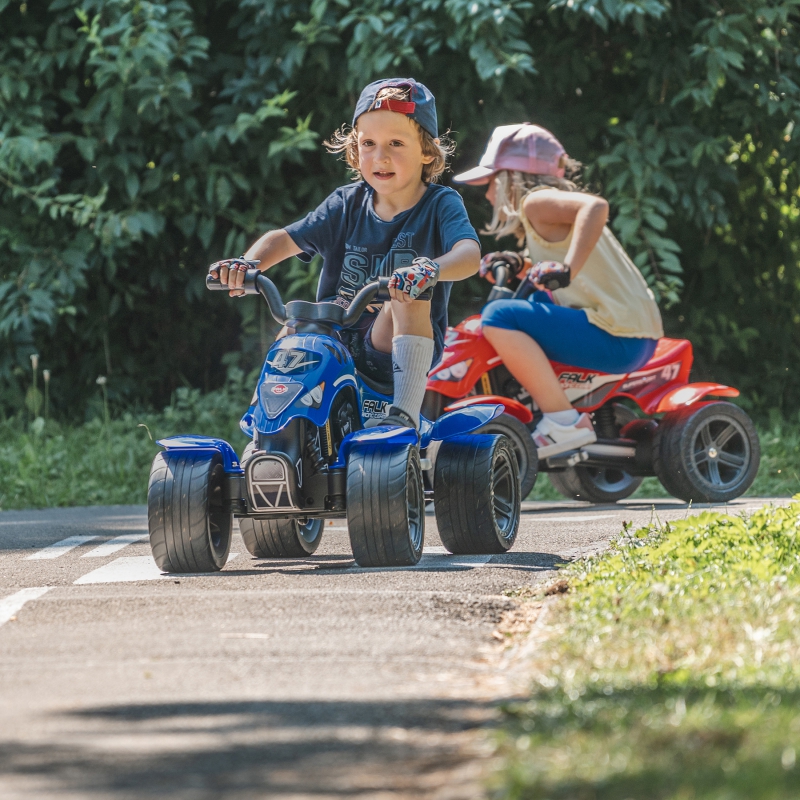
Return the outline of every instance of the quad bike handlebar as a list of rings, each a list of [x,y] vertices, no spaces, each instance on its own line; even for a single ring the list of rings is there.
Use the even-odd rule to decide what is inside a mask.
[[[281,325],[290,325],[296,328],[296,323],[305,323],[327,325],[345,328],[353,326],[371,303],[391,300],[388,287],[390,277],[381,277],[363,287],[355,296],[347,309],[336,303],[327,301],[313,302],[298,300],[290,301],[284,305],[278,287],[258,269],[250,269],[246,272],[242,289],[245,294],[261,294],[265,300],[274,319]],[[215,291],[229,291],[229,287],[209,274],[206,278],[206,288]],[[429,289],[416,298],[420,300],[430,300],[433,289]]]

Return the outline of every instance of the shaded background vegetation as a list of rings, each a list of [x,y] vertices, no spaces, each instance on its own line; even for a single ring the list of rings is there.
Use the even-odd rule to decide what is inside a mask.
[[[41,4],[0,1],[0,407],[6,415],[37,399],[30,392],[30,355],[37,351],[51,374],[52,414],[79,421],[98,407],[97,375],[105,375],[112,409],[162,407],[179,386],[218,388],[230,366],[252,369],[270,338],[270,325],[253,297],[235,303],[203,291],[204,266],[217,258],[239,254],[260,232],[295,220],[346,179],[344,164],[323,153],[321,140],[350,117],[359,89],[369,80],[388,74],[412,74],[435,91],[442,128],[451,128],[460,146],[455,169],[474,164],[493,126],[527,119],[553,129],[572,156],[586,163],[586,180],[612,201],[613,227],[660,297],[669,334],[690,337],[696,346],[698,377],[713,377],[743,388],[743,402],[762,414],[771,407],[792,414],[799,404],[798,148],[800,105],[797,0],[758,1],[565,0],[513,2],[498,0],[181,0],[62,0]],[[294,297],[313,292],[316,271],[294,261],[279,268],[282,288]],[[476,309],[486,289],[475,279],[457,286],[451,318]],[[478,190],[467,188],[464,192],[474,223],[481,224],[488,209]]]

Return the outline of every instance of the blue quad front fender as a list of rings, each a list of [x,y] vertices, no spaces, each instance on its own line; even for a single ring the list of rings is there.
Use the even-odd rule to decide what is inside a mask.
[[[170,454],[188,454],[217,452],[222,456],[224,472],[232,474],[244,474],[237,455],[231,446],[226,441],[211,437],[195,435],[181,435],[158,440],[157,444],[162,447]]]
[[[391,426],[378,426],[353,432],[347,435],[340,446],[337,460],[331,468],[341,468],[346,466],[350,451],[356,444],[411,444],[426,447],[434,440],[444,440],[474,431],[504,412],[501,404],[485,404],[471,406],[449,412],[441,417],[433,424],[423,418],[420,432],[410,428]]]

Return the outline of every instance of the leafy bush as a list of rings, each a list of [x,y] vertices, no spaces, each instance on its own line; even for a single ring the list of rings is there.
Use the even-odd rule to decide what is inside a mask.
[[[437,94],[442,128],[453,128],[461,148],[457,168],[474,163],[494,125],[528,119],[554,129],[572,155],[587,163],[586,177],[612,201],[613,226],[662,299],[671,304],[667,328],[695,340],[699,375],[741,386],[747,403],[792,414],[800,399],[798,320],[798,132],[800,88],[795,0],[680,3],[579,0],[395,2],[216,0],[205,2],[135,0],[66,0],[17,4],[0,0],[0,353],[0,403],[10,414],[23,405],[28,354],[37,351],[54,376],[53,409],[64,419],[81,420],[98,375],[105,375],[112,404],[163,406],[179,385],[212,389],[224,382],[224,354],[243,350],[242,365],[252,367],[271,326],[252,298],[233,304],[202,291],[202,268],[215,258],[238,254],[255,235],[299,217],[347,177],[343,165],[321,151],[320,140],[349,117],[360,86],[380,75],[414,73]],[[315,272],[293,261],[282,285],[307,294]],[[478,225],[489,211],[478,191],[467,188],[464,193]],[[477,287],[467,281],[453,295],[458,314],[467,308]]]
[[[510,707],[503,747],[506,759],[493,796],[505,798],[686,798],[793,798],[800,787],[796,747],[800,702],[800,662],[796,626],[800,605],[800,499],[785,508],[765,507],[748,518],[708,513],[667,525],[624,533],[611,553],[573,564],[564,571],[570,591],[554,605],[544,642],[535,659],[531,699]]]

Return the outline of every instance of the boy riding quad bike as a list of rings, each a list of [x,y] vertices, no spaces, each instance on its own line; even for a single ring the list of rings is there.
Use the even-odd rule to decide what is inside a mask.
[[[207,572],[222,569],[229,555],[234,515],[249,553],[260,558],[293,558],[309,556],[319,545],[325,518],[346,518],[355,561],[362,566],[406,566],[418,563],[423,549],[426,500],[433,500],[440,537],[450,553],[503,553],[513,545],[519,524],[520,500],[517,460],[505,436],[471,434],[503,411],[499,404],[476,404],[441,416],[433,425],[423,418],[419,429],[382,422],[392,399],[392,387],[362,376],[336,332],[357,323],[369,304],[388,297],[388,277],[367,285],[355,296],[348,310],[333,302],[283,302],[275,285],[255,268],[245,273],[244,292],[262,295],[276,321],[297,331],[275,342],[268,352],[252,404],[239,425],[250,441],[240,461],[227,441],[201,436],[175,436],[158,442],[165,449],[153,461],[148,496],[150,542],[156,564],[166,572]],[[440,443],[433,479],[433,492],[425,493],[421,471],[433,469],[424,452],[432,442]],[[229,289],[211,276],[206,280],[210,289]],[[364,422],[377,417],[379,425],[364,429]]]

